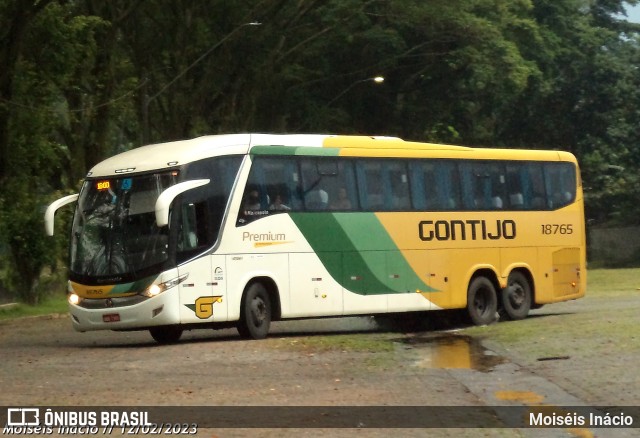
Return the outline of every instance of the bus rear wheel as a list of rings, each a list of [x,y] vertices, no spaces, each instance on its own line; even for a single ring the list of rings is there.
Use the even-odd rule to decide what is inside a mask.
[[[473,279],[469,285],[468,289],[467,304],[467,313],[472,323],[476,325],[488,325],[496,320],[497,306],[497,297],[495,288],[492,282],[484,276],[480,276]]]
[[[172,344],[176,343],[180,340],[183,330],[180,326],[174,325],[176,326],[165,326],[153,327],[148,330],[155,341],[161,344]]]
[[[242,303],[240,319],[237,327],[238,331],[243,338],[252,339],[262,339],[266,337],[269,330],[272,317],[272,312],[271,303],[268,292],[261,283],[254,283],[247,289]]]
[[[510,272],[507,283],[507,287],[503,289],[501,293],[502,303],[501,316],[511,320],[520,320],[526,318],[531,307],[532,296],[530,283],[524,274],[518,271]]]

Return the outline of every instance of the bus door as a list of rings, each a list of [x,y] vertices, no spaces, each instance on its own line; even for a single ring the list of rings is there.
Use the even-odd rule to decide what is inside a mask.
[[[225,256],[216,255],[206,255],[179,267],[179,276],[187,275],[186,279],[180,284],[180,309],[181,323],[217,322],[227,320]]]
[[[227,317],[227,310],[225,298],[225,270],[224,257],[210,254],[210,248],[217,239],[220,219],[218,211],[219,207],[205,190],[193,190],[181,196],[174,226],[176,230],[176,258],[180,277],[186,277],[180,284],[180,314],[182,323],[192,323],[226,321]]]
[[[211,255],[211,250],[219,238],[225,210],[242,160],[241,156],[228,156],[205,159],[191,163],[185,168],[184,177],[186,181],[207,181],[207,184],[199,185],[181,194],[177,199],[174,223],[177,231],[176,240],[176,259],[181,275],[188,274],[188,278],[181,284],[181,322],[188,323],[226,321],[228,317],[226,296],[226,272],[224,256]]]

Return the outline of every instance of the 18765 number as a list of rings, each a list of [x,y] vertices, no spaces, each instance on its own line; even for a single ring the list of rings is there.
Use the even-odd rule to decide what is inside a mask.
[[[547,235],[551,235],[560,234],[564,235],[569,234],[573,234],[573,224],[542,224],[541,227],[542,234]]]

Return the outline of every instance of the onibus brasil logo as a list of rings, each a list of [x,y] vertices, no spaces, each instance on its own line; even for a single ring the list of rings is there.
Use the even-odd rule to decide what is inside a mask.
[[[38,434],[87,434],[110,433],[116,429],[122,429],[132,427],[151,426],[148,416],[148,412],[142,411],[93,411],[82,408],[78,410],[63,410],[48,408],[22,407],[24,408],[7,408],[6,424],[3,429],[3,435],[12,434],[23,434],[27,435]]]

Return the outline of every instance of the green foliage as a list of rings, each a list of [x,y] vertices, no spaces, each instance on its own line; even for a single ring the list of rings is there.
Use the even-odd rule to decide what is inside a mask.
[[[637,192],[640,157],[640,75],[640,27],[619,19],[623,0],[319,0],[175,1],[36,1],[0,0],[0,212],[0,257],[13,294],[24,294],[26,300],[38,300],[40,274],[65,259],[64,222],[68,222],[70,212],[60,212],[58,237],[52,240],[41,237],[43,207],[57,195],[73,193],[90,167],[110,155],[147,142],[164,141],[212,133],[247,131],[278,132],[326,132],[395,135],[408,139],[472,145],[563,149],[575,152],[582,164],[589,219],[604,223],[637,224],[640,219],[640,196]],[[386,78],[381,85],[369,80],[380,75]]]
[[[35,306],[19,303],[15,306],[5,307],[0,307],[0,322],[17,318],[30,317],[36,317],[34,316],[53,318],[67,313],[68,306],[66,298],[67,297],[60,296],[47,299]]]
[[[30,26],[25,28],[21,44],[24,48],[12,67],[16,74],[11,83],[12,100],[5,103],[11,106],[11,116],[3,127],[8,134],[8,144],[4,145],[9,151],[2,175],[2,191],[0,195],[0,236],[7,250],[3,260],[7,267],[4,281],[11,294],[30,304],[37,304],[47,290],[40,280],[45,266],[54,271],[58,260],[65,252],[61,239],[47,239],[43,232],[43,202],[50,199],[52,190],[63,190],[73,185],[68,174],[61,170],[70,162],[69,149],[59,134],[69,119],[61,89],[73,82],[73,72],[86,56],[88,28],[97,21],[88,17],[74,16],[69,8],[57,3],[52,3],[30,18]]]

